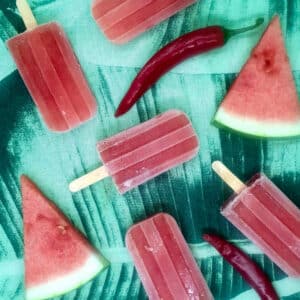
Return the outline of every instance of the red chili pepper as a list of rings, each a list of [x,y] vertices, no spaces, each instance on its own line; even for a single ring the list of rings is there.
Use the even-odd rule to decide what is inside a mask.
[[[242,276],[256,291],[262,300],[280,300],[274,288],[271,283],[267,277],[263,272],[245,253],[235,246],[222,238],[216,235],[212,234],[204,234],[203,239],[213,246],[223,257],[226,261],[230,263]]]
[[[120,116],[127,112],[150,87],[162,76],[168,71],[183,61],[191,57],[211,50],[222,46],[226,43],[228,39],[235,35],[251,30],[259,26],[264,22],[264,18],[259,18],[254,25],[245,28],[234,30],[226,29],[220,26],[212,26],[196,30],[186,34],[176,39],[168,44],[160,50],[148,61],[135,78],[126,94],[120,104],[115,114],[116,117]]]

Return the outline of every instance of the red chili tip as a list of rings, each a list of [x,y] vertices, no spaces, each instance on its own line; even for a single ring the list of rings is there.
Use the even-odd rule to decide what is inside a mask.
[[[127,112],[123,110],[122,110],[120,106],[119,106],[114,115],[116,118],[121,116]]]
[[[204,241],[209,242],[211,239],[209,234],[203,234],[202,236],[203,240],[206,240]]]
[[[203,240],[204,240],[209,243],[213,244],[217,242],[219,242],[223,240],[224,239],[219,236],[215,234],[211,234],[207,233],[208,234],[203,234],[202,236]]]
[[[120,116],[121,115],[118,110],[117,110],[114,115],[116,118]]]

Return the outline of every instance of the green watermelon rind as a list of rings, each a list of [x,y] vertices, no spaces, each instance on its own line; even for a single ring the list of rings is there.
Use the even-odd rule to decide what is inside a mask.
[[[37,287],[32,287],[27,289],[26,292],[26,300],[44,300],[63,295],[68,293],[82,286],[93,279],[95,277],[102,272],[110,265],[109,261],[99,254],[97,253],[91,253],[90,257],[86,260],[88,260],[92,258],[94,263],[97,261],[99,264],[95,271],[90,273],[84,278],[83,278],[74,284],[74,283],[63,290],[64,289],[54,291],[54,290],[50,293],[45,293],[45,291],[42,287],[44,284],[37,285]],[[34,288],[42,290],[39,294],[36,291],[33,296],[31,292],[29,291],[33,289]],[[66,274],[61,276],[61,279],[57,278],[57,282],[62,281],[64,277],[69,275],[71,274]],[[80,268],[76,271],[80,272],[82,271]],[[69,273],[74,273],[75,275],[75,270],[74,270]]]
[[[212,124],[218,128],[222,129],[226,129],[232,132],[238,133],[246,137],[259,138],[272,138],[272,139],[297,137],[300,136],[300,121],[289,122],[285,121],[272,122],[268,121],[251,119],[252,118],[239,117],[238,115],[225,111],[221,106],[212,120]]]

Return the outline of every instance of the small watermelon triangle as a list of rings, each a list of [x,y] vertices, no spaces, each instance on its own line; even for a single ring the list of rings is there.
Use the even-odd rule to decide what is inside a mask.
[[[223,127],[252,136],[267,137],[283,137],[296,136],[300,135],[300,106],[294,81],[285,46],[279,19],[276,15],[272,20],[258,44],[252,52],[251,56],[248,60],[227,94],[216,114],[213,122],[218,126]]]
[[[25,176],[21,176],[24,228],[25,277],[26,287],[26,300],[45,299],[60,295],[72,290],[80,286],[90,280],[108,266],[108,261],[97,252],[80,232],[76,230],[70,222],[56,206],[44,196],[30,179]]]

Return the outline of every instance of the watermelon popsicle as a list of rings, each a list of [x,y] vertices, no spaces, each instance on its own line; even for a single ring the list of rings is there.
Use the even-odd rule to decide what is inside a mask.
[[[92,7],[92,14],[97,23],[104,33],[112,42],[120,44],[127,42],[147,30],[181,10],[194,3],[195,3],[195,0],[142,0],[138,1],[134,0],[94,0]]]
[[[198,139],[189,119],[185,114],[177,110],[170,110],[139,125],[131,128],[98,143],[98,150],[104,164],[105,165],[80,178],[73,181],[69,187],[72,192],[76,192],[106,177],[111,176],[120,193],[122,194],[168,170],[191,159],[197,154],[199,146]]]
[[[222,215],[226,217],[229,221],[254,243],[275,263],[287,274],[292,277],[300,277],[300,210],[263,174],[256,175],[245,185],[237,178],[220,162],[213,162],[213,168],[221,177],[237,193],[226,202],[221,211]]]
[[[70,44],[63,30],[58,24],[53,22],[38,26],[34,18],[26,0],[18,0],[17,5],[27,28],[27,31],[14,37],[7,42],[8,47],[16,63],[18,69],[27,87],[45,122],[50,129],[54,131],[66,131],[78,126],[92,117],[96,111],[96,101],[90,89]]]
[[[200,299],[207,300],[214,299],[203,276],[200,271],[184,238],[175,220],[169,214],[160,213],[131,227],[127,233],[126,238],[126,245],[132,257],[138,273],[150,300],[159,299]]]

